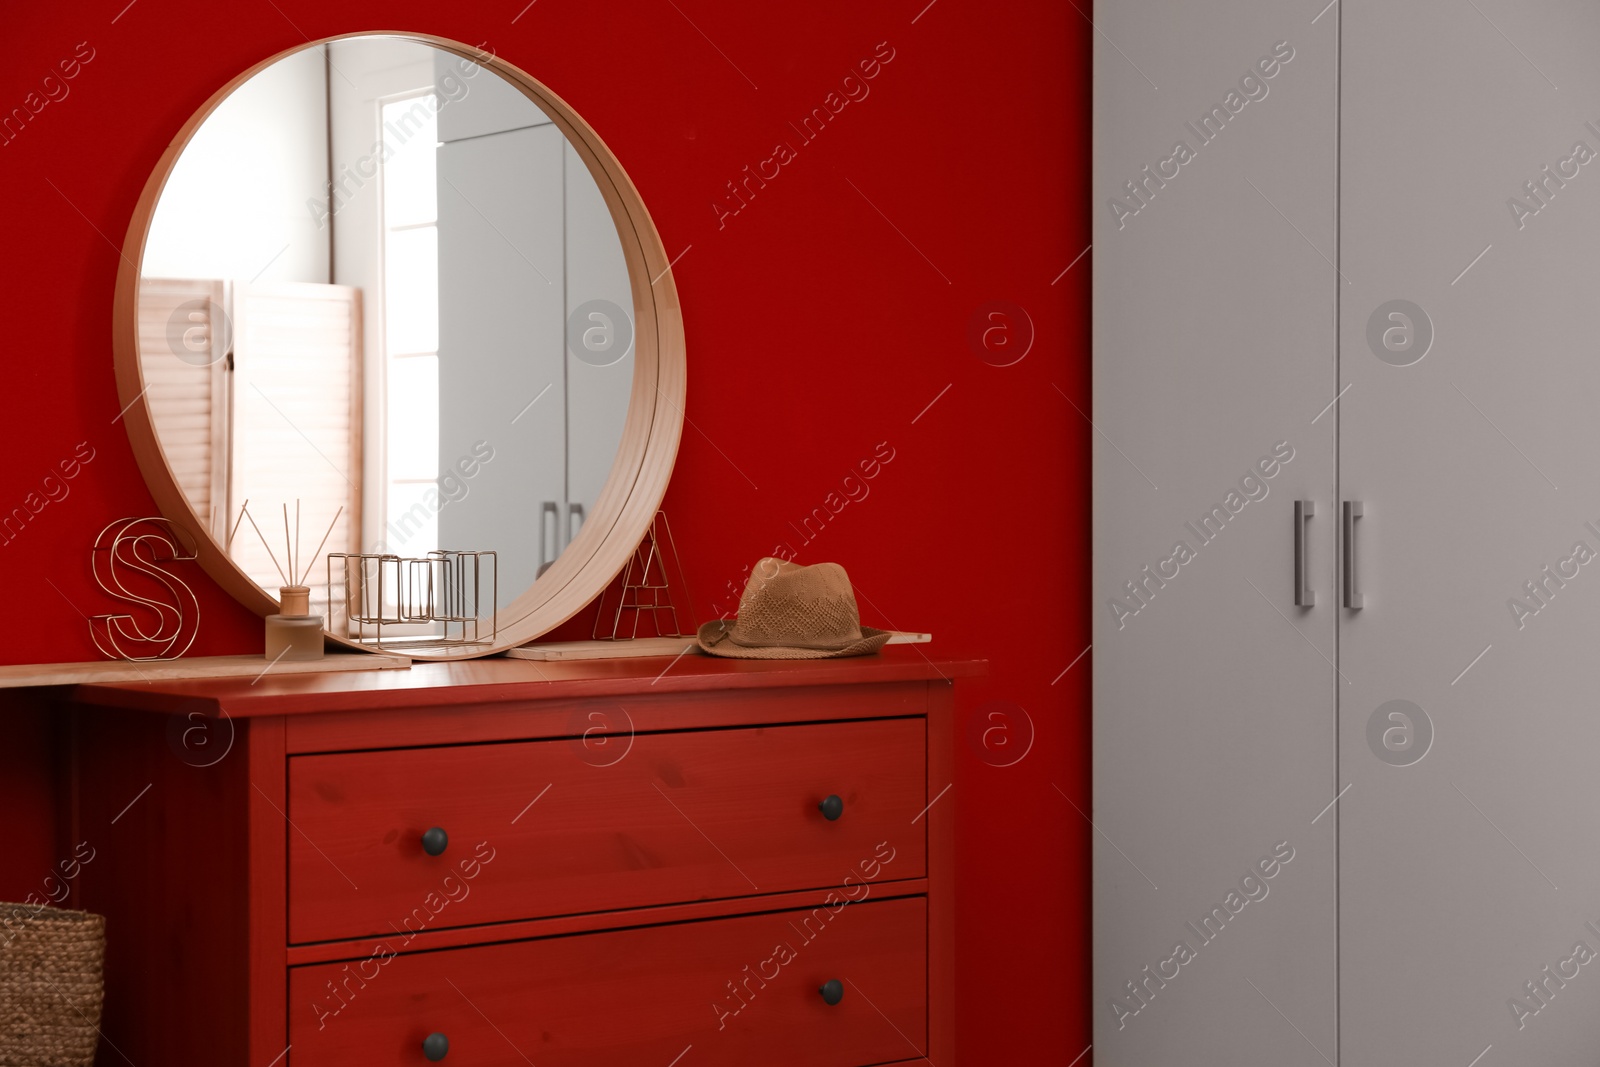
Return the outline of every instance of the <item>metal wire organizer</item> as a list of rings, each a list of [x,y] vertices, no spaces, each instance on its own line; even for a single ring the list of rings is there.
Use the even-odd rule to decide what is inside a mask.
[[[419,558],[386,553],[329,553],[326,559],[328,611],[328,628],[358,642],[404,648],[406,644],[459,646],[492,643],[498,631],[497,553],[483,550],[434,550]]]

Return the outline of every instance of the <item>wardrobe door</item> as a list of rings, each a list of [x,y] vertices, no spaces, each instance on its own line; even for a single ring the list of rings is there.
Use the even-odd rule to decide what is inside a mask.
[[[1336,25],[1268,0],[1214,6],[1166,1],[1097,5],[1095,19],[1093,400],[1062,398],[1094,421],[1093,492],[1094,676],[1093,797],[1054,797],[1094,819],[1094,1061],[1104,1067],[1306,1064],[1336,1055],[1336,931],[1334,814],[1336,723],[1334,540],[1336,349]],[[1308,501],[1304,583],[1316,603],[1297,606],[1296,501]],[[1067,648],[1049,671],[1061,671],[1081,650]]]
[[[488,447],[502,458],[483,464],[466,495],[439,510],[439,543],[445,548],[497,550],[499,590],[521,590],[533,584],[540,566],[560,554],[558,504],[565,499],[566,465],[563,136],[551,123],[446,142],[439,147],[439,463],[441,472]],[[488,406],[482,400],[486,383],[493,383],[497,400]],[[517,462],[518,456],[537,457],[537,462]]]
[[[592,512],[604,488],[619,448],[631,393],[634,369],[631,311],[633,304],[630,278],[616,228],[602,193],[574,148],[569,143],[564,148],[566,249],[565,268],[566,299],[567,473],[568,536],[575,536],[582,519],[574,520],[570,510],[576,506],[580,517]],[[594,301],[607,301],[625,317],[616,322],[610,309],[596,309]]]
[[[1341,367],[1347,391],[1339,408],[1342,495],[1363,505],[1352,537],[1360,609],[1340,608],[1340,785],[1341,1043],[1346,1067],[1385,1064],[1595,1064],[1600,1043],[1600,852],[1591,845],[1600,810],[1594,767],[1600,744],[1600,466],[1600,358],[1595,354],[1600,317],[1600,64],[1600,10],[1589,4],[1484,0],[1458,5],[1346,0],[1336,10],[1342,21]]]

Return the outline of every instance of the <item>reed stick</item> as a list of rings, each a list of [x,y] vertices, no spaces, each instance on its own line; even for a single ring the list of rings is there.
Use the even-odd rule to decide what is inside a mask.
[[[342,505],[340,505],[328,528],[311,557],[311,564],[306,567],[305,572],[301,577],[300,583],[304,585],[304,579],[309,576],[309,571],[314,565],[316,560],[342,513]]]
[[[231,551],[231,545],[238,528],[243,521],[245,516],[245,511],[248,507],[249,499],[247,498],[244,502],[241,508],[241,513],[228,535],[225,545],[226,550]]]
[[[284,575],[282,567],[278,563],[267,541],[253,517],[248,512],[246,502],[243,513],[257,533],[263,545],[285,585],[292,584]]]

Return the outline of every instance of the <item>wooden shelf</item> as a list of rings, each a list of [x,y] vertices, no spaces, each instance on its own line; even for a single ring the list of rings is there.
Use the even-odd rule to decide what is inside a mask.
[[[106,661],[69,663],[8,665],[0,666],[0,688],[93,684],[155,684],[189,680],[220,679],[258,679],[265,675],[280,676],[366,671],[404,670],[411,666],[409,657],[386,654],[330,654],[317,661],[280,661],[273,666],[262,656],[238,656],[204,657],[148,662]]]

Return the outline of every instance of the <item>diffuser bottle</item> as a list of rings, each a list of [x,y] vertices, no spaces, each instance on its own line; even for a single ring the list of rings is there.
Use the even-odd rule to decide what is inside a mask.
[[[280,587],[280,613],[265,617],[265,656],[268,661],[288,660],[299,661],[321,659],[324,653],[322,616],[312,615],[309,608],[310,590],[307,586],[292,585]]]

